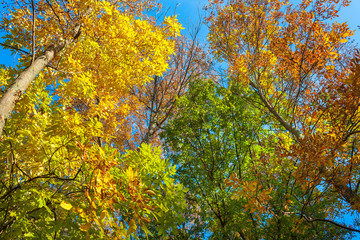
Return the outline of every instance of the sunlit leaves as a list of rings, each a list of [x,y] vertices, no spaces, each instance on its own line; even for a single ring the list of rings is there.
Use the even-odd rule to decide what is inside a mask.
[[[25,94],[17,103],[7,124],[0,148],[2,165],[1,184],[1,208],[6,217],[1,228],[10,238],[20,236],[23,229],[29,232],[27,237],[54,238],[60,234],[65,238],[77,238],[92,237],[98,239],[109,237],[128,237],[141,229],[150,234],[146,227],[149,222],[158,222],[163,235],[174,225],[183,219],[177,214],[184,207],[183,196],[185,190],[172,179],[176,169],[161,157],[160,149],[145,145],[137,151],[124,153],[124,143],[131,139],[124,123],[131,109],[128,104],[130,89],[150,82],[154,75],[162,75],[168,67],[168,59],[174,52],[174,38],[180,34],[181,26],[175,17],[167,17],[164,22],[157,24],[144,16],[142,11],[156,5],[151,1],[120,1],[116,2],[72,0],[68,1],[36,1],[35,49],[38,54],[58,42],[66,42],[65,46],[30,85]],[[4,43],[27,52],[32,52],[32,27],[31,5],[14,5],[11,12],[2,21],[2,29],[8,32]],[[25,54],[20,57],[20,64],[17,70],[1,67],[2,94],[11,82],[29,63],[30,56]],[[73,31],[80,28],[76,35]]]
[[[225,181],[227,185],[233,187],[236,193],[232,196],[240,201],[250,201],[245,210],[255,214],[272,210],[268,207],[267,203],[276,208],[281,206],[281,212],[298,212],[299,207],[304,204],[319,204],[326,209],[323,218],[333,218],[332,212],[336,209],[348,209],[343,200],[358,210],[360,200],[356,183],[360,180],[357,168],[358,154],[358,145],[357,138],[359,125],[358,116],[358,69],[357,57],[348,39],[355,33],[346,24],[334,21],[338,14],[339,7],[348,5],[349,1],[326,0],[322,1],[305,0],[290,6],[287,1],[229,1],[212,2],[209,6],[211,13],[209,18],[210,28],[209,40],[215,56],[229,64],[228,74],[238,81],[244,86],[248,85],[252,92],[260,97],[260,101],[251,101],[253,105],[268,112],[269,122],[265,125],[273,135],[271,141],[275,151],[261,155],[259,160],[262,164],[255,164],[256,179],[245,180],[235,175]],[[291,192],[302,198],[286,195],[286,199],[280,193],[290,185],[298,191]],[[276,184],[269,179],[280,180],[288,178],[286,186]],[[282,218],[275,209],[272,215],[278,219],[291,218],[288,213]],[[263,197],[262,192],[269,193],[271,198]],[[315,198],[307,193],[319,192]]]

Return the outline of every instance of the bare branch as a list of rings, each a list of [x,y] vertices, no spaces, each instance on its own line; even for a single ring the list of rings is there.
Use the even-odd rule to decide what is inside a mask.
[[[35,48],[35,11],[34,0],[31,0],[32,10],[32,60],[31,64],[33,64],[35,60],[36,51]]]
[[[0,43],[0,45],[6,48],[9,48],[14,50],[19,51],[26,54],[26,55],[30,55],[30,53],[26,51],[13,46],[2,43]]]
[[[313,218],[303,215],[302,215],[307,222],[315,222],[319,221],[322,222],[326,222],[334,225],[341,228],[351,231],[360,233],[360,230],[356,229],[340,224],[328,219],[323,219]]]
[[[265,98],[264,96],[258,89],[254,83],[250,81],[250,86],[254,88],[255,89],[257,94],[260,98],[263,103],[272,115],[278,120],[280,124],[294,136],[295,136],[298,141],[301,137],[301,135],[300,131],[290,125],[271,105]]]

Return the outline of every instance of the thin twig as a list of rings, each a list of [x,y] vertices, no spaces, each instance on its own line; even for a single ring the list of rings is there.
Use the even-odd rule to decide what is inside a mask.
[[[30,53],[26,51],[10,45],[2,43],[0,43],[0,45],[6,48],[9,48],[14,50],[19,51],[28,55],[30,55]]]
[[[35,59],[36,52],[35,47],[35,11],[34,0],[31,0],[32,10],[32,63],[34,63]]]
[[[342,224],[340,224],[328,219],[325,219],[313,218],[307,215],[302,212],[298,213],[299,212],[283,212],[284,215],[288,215],[293,214],[300,215],[300,217],[304,218],[307,222],[311,223],[312,222],[324,222],[329,223],[341,228],[351,231],[360,233],[360,230],[349,227]]]
[[[355,229],[341,224],[335,222],[331,220],[325,219],[313,219],[308,217],[304,217],[306,221],[311,222],[319,221],[324,222],[326,222],[334,225],[347,230],[356,232],[360,233],[360,230]]]

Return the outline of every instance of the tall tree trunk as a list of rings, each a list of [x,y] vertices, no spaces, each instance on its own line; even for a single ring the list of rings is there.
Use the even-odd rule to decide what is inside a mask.
[[[10,116],[13,110],[16,103],[22,95],[26,90],[30,84],[36,77],[50,62],[59,52],[65,48],[65,46],[78,37],[80,33],[80,24],[74,28],[74,35],[73,40],[67,39],[68,40],[63,40],[54,45],[49,47],[46,51],[35,59],[28,68],[21,72],[14,82],[5,93],[0,100],[0,137],[2,136],[3,130],[5,126],[6,121]]]

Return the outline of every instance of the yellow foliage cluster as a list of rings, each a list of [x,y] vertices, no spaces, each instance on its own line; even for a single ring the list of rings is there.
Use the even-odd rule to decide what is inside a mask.
[[[136,231],[138,224],[147,232],[145,224],[150,221],[148,217],[155,208],[162,210],[155,201],[161,196],[158,185],[153,190],[149,179],[168,170],[168,165],[159,156],[159,151],[146,155],[150,163],[140,166],[137,159],[136,168],[120,162],[121,155],[116,150],[123,151],[125,142],[130,140],[131,136],[125,135],[130,131],[123,124],[133,107],[128,104],[131,89],[147,84],[156,76],[160,76],[167,70],[169,58],[174,52],[174,38],[180,35],[181,26],[175,17],[166,17],[163,23],[159,24],[143,18],[141,11],[154,5],[154,1],[109,1],[87,0],[52,1],[38,0],[37,5],[35,32],[35,42],[32,42],[33,31],[31,6],[26,5],[22,8],[14,8],[6,18],[2,19],[3,26],[9,33],[5,43],[10,46],[39,54],[58,43],[65,42],[65,46],[29,86],[26,93],[16,105],[11,117],[6,126],[5,136],[1,144],[1,158],[4,180],[10,189],[14,179],[21,183],[38,179],[50,179],[50,188],[44,180],[38,183],[49,192],[48,201],[58,205],[64,210],[58,218],[66,219],[67,213],[79,215],[80,230],[88,232],[93,225],[101,230],[101,236],[110,235],[109,228],[118,236],[128,236]],[[20,60],[21,64],[19,71],[4,68],[0,70],[0,86],[8,86],[22,68],[28,66],[30,55],[23,54]],[[169,187],[162,186],[162,191],[177,191],[170,180],[165,180]],[[127,221],[120,222],[116,214],[128,217]],[[158,178],[166,179],[176,171],[172,168],[172,173]],[[76,192],[69,193],[65,201],[62,192]],[[137,173],[144,165],[149,168]],[[59,187],[56,181],[66,181]],[[118,210],[127,206],[126,210]]]

